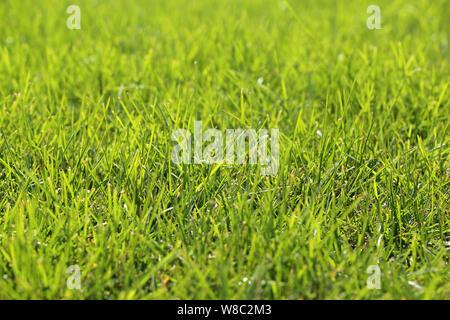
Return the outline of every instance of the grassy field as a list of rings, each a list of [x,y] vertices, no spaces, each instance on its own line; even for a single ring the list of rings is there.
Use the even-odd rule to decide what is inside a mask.
[[[295,1],[263,0],[185,1],[3,0],[0,4],[0,250],[0,299],[436,299],[450,299],[449,148],[449,29],[450,4],[445,0]],[[273,176],[262,175],[258,164],[174,164],[171,160],[172,132],[180,127],[192,131],[196,119],[207,129],[280,129],[279,171]],[[66,8],[73,3],[81,8],[81,30],[68,30]],[[381,7],[381,30],[369,30],[366,25],[368,5]],[[81,290],[68,288],[69,266],[79,266]],[[381,289],[368,288],[369,266],[379,266]]]

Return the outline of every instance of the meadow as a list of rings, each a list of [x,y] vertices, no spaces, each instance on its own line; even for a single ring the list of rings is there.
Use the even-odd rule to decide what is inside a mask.
[[[450,82],[449,52],[450,2],[445,0],[346,0],[272,0],[151,0],[104,1],[88,0],[3,0],[0,4],[0,282],[0,299],[450,299],[449,149]],[[195,121],[201,121],[205,129],[279,129],[279,165],[274,175],[261,175],[261,165],[245,163],[173,163],[171,134],[178,129],[193,131]],[[381,29],[367,28],[367,8],[375,3],[381,10]],[[69,5],[80,6],[82,29],[68,29]],[[374,279],[380,281],[375,289],[367,284]]]

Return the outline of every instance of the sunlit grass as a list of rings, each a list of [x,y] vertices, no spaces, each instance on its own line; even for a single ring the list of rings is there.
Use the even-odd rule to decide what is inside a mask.
[[[448,1],[376,1],[381,8],[382,30],[368,30],[366,8],[375,1],[292,1],[289,6],[281,1],[234,0],[220,1],[95,1],[5,0],[0,3],[0,175],[0,298],[27,298],[276,299],[411,299],[450,298],[449,259],[449,94]],[[258,165],[175,165],[170,159],[172,131],[181,127],[192,131],[194,120],[202,120],[205,128],[280,129],[280,168],[274,177],[261,175]],[[82,13],[81,31],[66,29],[66,7],[76,2]],[[379,265],[381,272],[381,290],[369,290],[366,285],[368,266]],[[68,266],[80,266],[82,291],[67,289]]]

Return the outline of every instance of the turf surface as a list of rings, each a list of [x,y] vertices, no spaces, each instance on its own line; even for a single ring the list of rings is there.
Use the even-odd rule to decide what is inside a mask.
[[[30,299],[176,299],[425,299],[450,298],[449,229],[449,2],[444,0],[388,1],[267,1],[245,0],[209,1],[171,1],[3,0],[0,4],[0,172],[0,298]],[[280,129],[280,165],[276,176],[263,176],[258,165],[197,164],[177,165],[170,160],[172,131],[179,128],[193,130],[194,120],[201,120],[205,129]],[[81,30],[68,30],[66,8],[73,3],[81,8]],[[381,8],[381,30],[368,30],[366,8],[373,3]],[[81,268],[81,291],[67,288],[67,267],[75,265]],[[375,264],[381,272],[381,289],[367,288],[368,268]]]

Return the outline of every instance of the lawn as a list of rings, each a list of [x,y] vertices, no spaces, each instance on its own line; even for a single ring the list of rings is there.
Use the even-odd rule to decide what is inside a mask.
[[[97,1],[93,0],[3,0],[0,4],[0,282],[0,299],[450,299],[449,130],[450,101],[449,32],[450,3],[445,0],[346,0],[290,0],[200,0],[194,1],[160,0]],[[203,130],[216,129],[225,134],[227,129],[279,130],[279,166],[274,174],[263,174],[262,165],[249,162],[250,149],[244,163],[206,162],[175,163],[170,155],[176,143],[171,136],[179,128],[193,133],[195,121],[202,121]],[[367,8],[375,3],[381,10],[381,29],[369,29]],[[69,29],[67,7],[74,4],[81,9],[81,29]]]

